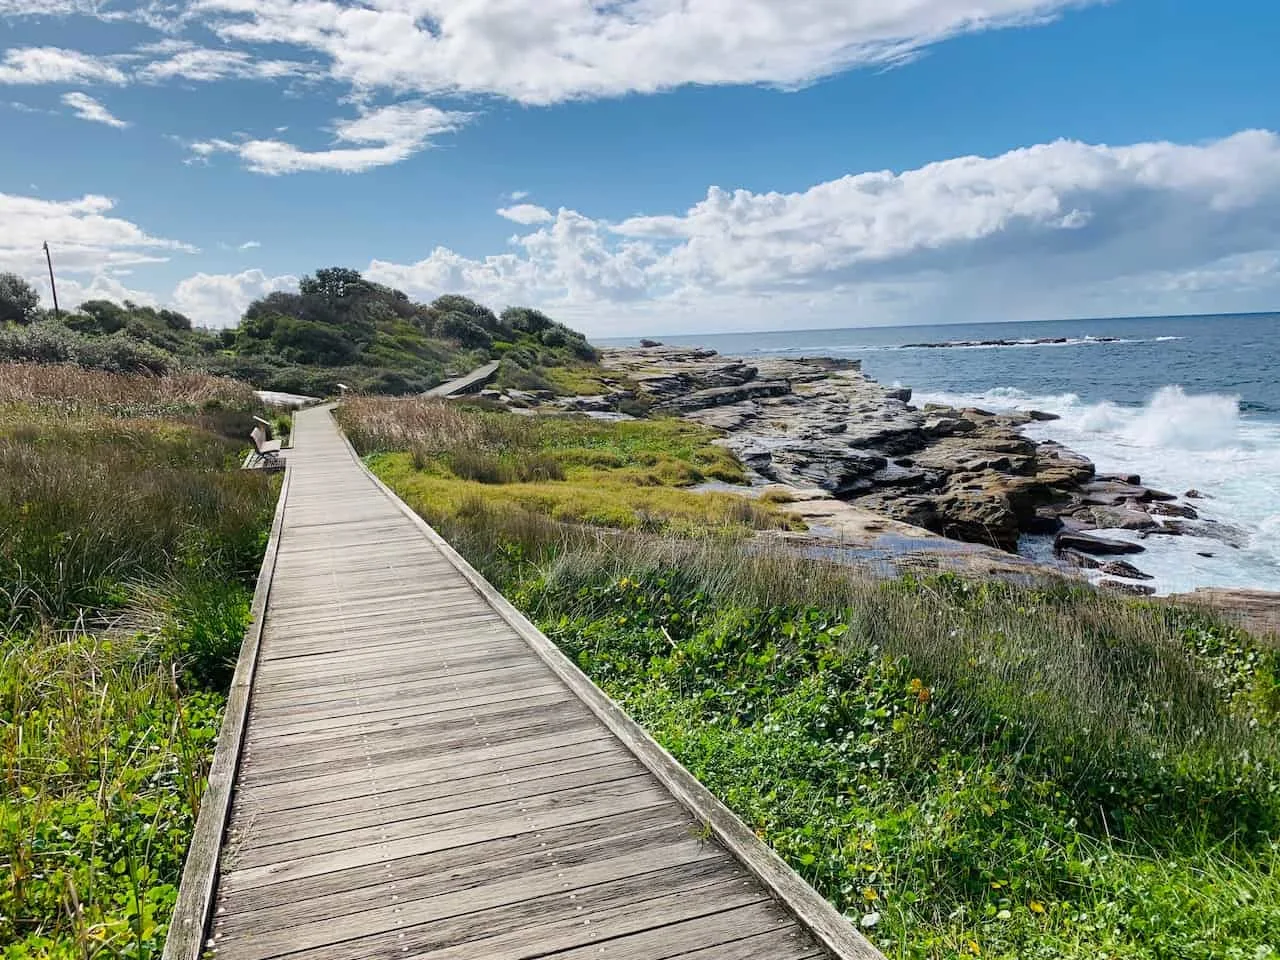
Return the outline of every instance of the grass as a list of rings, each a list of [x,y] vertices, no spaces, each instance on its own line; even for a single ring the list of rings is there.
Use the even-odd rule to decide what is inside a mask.
[[[262,474],[237,470],[256,403],[244,386],[210,377],[130,377],[64,367],[0,366],[0,794],[0,939],[7,957],[158,956],[205,778],[231,668],[248,618],[249,600],[275,497],[274,483]]]
[[[1103,958],[1264,960],[1280,956],[1280,654],[1197,612],[1105,595],[1081,585],[1054,581],[1025,586],[956,578],[876,580],[851,569],[706,537],[683,539],[649,535],[637,526],[608,535],[520,506],[521,484],[489,486],[494,498],[471,510],[441,506],[449,490],[420,486],[435,462],[424,452],[424,470],[413,470],[407,454],[374,456],[374,466],[583,668],[891,958]],[[573,449],[564,471],[570,477],[594,446],[595,425],[562,422],[537,444],[539,450]],[[388,421],[365,445],[418,442],[393,408],[382,408]],[[614,437],[600,445],[630,470],[624,442]],[[582,441],[558,439],[579,428]]]
[[[731,493],[701,493],[688,489],[706,480],[745,484],[744,470],[728,451],[714,444],[715,432],[673,418],[614,422],[575,417],[532,417],[466,407],[442,401],[353,398],[342,405],[338,416],[356,446],[414,507],[433,520],[492,511],[517,511],[559,521],[609,528],[691,533],[744,534],[757,529],[785,528],[794,522],[772,505]]]

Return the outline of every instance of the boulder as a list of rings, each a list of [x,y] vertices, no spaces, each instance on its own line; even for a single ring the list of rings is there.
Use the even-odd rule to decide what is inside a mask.
[[[902,388],[892,388],[885,391],[885,396],[890,399],[895,399],[905,403],[909,403],[913,394],[913,389],[907,386]]]
[[[1047,422],[1056,421],[1061,419],[1060,415],[1045,411],[1031,410],[1026,413],[1032,421],[1043,422]]]
[[[1126,579],[1148,581],[1155,578],[1124,560],[1114,560],[1103,564],[1098,568],[1105,574]]]
[[[1197,489],[1193,488],[1185,491],[1184,497],[1188,499],[1203,499],[1207,496]]]
[[[1069,549],[1092,555],[1118,555],[1137,554],[1145,551],[1145,547],[1134,543],[1095,536],[1087,533],[1064,531],[1055,538],[1055,553]]]
[[[1062,560],[1071,566],[1082,569],[1097,569],[1102,565],[1100,561],[1072,549],[1065,549],[1058,552]]]
[[[1087,509],[1094,527],[1109,529],[1144,530],[1155,528],[1159,524],[1147,513],[1140,510],[1116,506],[1092,506]]]
[[[641,339],[639,344],[641,348],[651,348],[663,346],[662,342],[649,339]]]
[[[1146,511],[1152,515],[1176,517],[1187,519],[1198,519],[1199,515],[1195,508],[1187,505],[1164,501],[1154,501],[1146,505]]]

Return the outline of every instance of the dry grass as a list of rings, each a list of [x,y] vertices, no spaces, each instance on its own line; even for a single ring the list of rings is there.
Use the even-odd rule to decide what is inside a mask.
[[[0,403],[7,402],[70,405],[78,407],[127,408],[185,407],[194,409],[210,404],[243,409],[259,405],[256,395],[250,386],[239,381],[200,373],[180,373],[161,377],[112,373],[87,369],[68,364],[54,365],[0,363]]]

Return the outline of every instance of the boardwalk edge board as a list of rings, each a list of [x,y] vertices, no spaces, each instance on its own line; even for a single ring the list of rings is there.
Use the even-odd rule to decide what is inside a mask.
[[[251,609],[251,620],[240,649],[205,789],[184,865],[178,895],[164,947],[163,960],[198,960],[203,955],[205,934],[211,918],[221,850],[230,813],[233,790],[241,758],[251,693],[279,549],[292,471],[287,461],[268,541],[256,584]]]
[[[338,430],[350,456],[385,496],[405,515],[583,703],[639,760],[675,799],[705,825],[716,839],[824,946],[841,960],[884,960],[883,956],[842,914],[803,879],[607,695],[479,573],[451,545],[367,468],[342,430]],[[164,960],[172,960],[167,949]]]

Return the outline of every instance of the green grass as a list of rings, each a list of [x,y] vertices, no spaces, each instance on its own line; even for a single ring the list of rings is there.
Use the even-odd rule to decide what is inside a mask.
[[[497,508],[432,517],[442,532],[594,679],[892,958],[1141,958],[1145,960],[1265,959],[1280,956],[1280,654],[1196,612],[1104,595],[1084,586],[1052,582],[1029,587],[944,577],[881,581],[841,567],[709,540],[681,541],[627,533],[601,541],[579,528]],[[385,479],[403,484],[394,460],[374,459]]]
[[[250,595],[275,500],[275,484],[262,473],[237,470],[256,408],[251,390],[218,379],[126,377],[66,367],[0,366],[0,888],[0,939],[5,957],[159,956],[235,657],[248,619]]]
[[[730,492],[702,493],[687,489],[706,480],[745,484],[744,469],[727,450],[714,444],[715,431],[675,419],[606,422],[579,417],[541,417],[463,408],[449,402],[355,398],[341,405],[338,417],[358,448],[401,496],[434,521],[489,511],[519,512],[564,522],[623,530],[637,529],[686,533],[744,534],[757,529],[785,528],[794,523],[771,503],[762,503]]]

